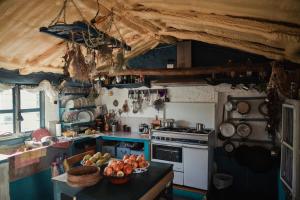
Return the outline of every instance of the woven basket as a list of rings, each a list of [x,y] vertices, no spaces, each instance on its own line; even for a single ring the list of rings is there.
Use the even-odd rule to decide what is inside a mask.
[[[81,166],[70,169],[67,173],[67,183],[72,187],[88,187],[94,185],[98,183],[102,177],[100,175],[100,171],[98,167],[92,166]]]

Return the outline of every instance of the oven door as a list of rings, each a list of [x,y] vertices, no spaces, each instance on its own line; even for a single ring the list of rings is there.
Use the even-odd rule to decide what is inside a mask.
[[[151,146],[151,161],[174,164],[173,165],[173,170],[176,171],[183,172],[183,149],[181,145],[166,144],[166,142],[152,141]]]

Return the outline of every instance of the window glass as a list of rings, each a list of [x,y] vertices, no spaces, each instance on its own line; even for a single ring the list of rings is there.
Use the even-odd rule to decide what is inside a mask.
[[[1,114],[0,115],[0,135],[5,133],[8,132],[13,133],[13,113],[3,113]]]
[[[8,90],[0,90],[0,110],[9,110],[13,109],[13,102],[12,89]]]
[[[28,92],[25,90],[21,90],[20,93],[20,101],[21,109],[25,109],[38,108],[40,107],[39,98],[39,92]]]
[[[25,112],[21,113],[21,114],[24,120],[21,123],[21,132],[32,131],[37,129],[40,128],[40,113],[38,112],[29,112],[23,113]]]

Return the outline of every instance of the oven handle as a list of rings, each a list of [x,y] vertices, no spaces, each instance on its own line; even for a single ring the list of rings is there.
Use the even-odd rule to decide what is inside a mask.
[[[155,144],[160,145],[168,146],[173,147],[177,147],[182,148],[183,146],[183,144],[177,143],[173,143],[171,144],[167,142],[157,141],[151,141],[151,145]]]
[[[186,147],[198,149],[208,149],[208,145],[196,145],[188,144],[174,143],[170,144],[169,142],[155,141],[151,141],[151,145],[154,144],[167,146],[174,147],[181,147],[179,148]]]
[[[184,144],[183,147],[191,148],[198,149],[208,149],[208,145],[194,145]]]

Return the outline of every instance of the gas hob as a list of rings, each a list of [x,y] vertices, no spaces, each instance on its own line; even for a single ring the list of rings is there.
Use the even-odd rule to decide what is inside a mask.
[[[162,128],[158,129],[154,129],[152,130],[151,139],[153,141],[161,141],[169,143],[177,143],[192,144],[207,145],[209,136],[213,131],[212,129],[206,129],[202,131],[196,131],[196,129],[188,128]]]

